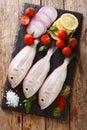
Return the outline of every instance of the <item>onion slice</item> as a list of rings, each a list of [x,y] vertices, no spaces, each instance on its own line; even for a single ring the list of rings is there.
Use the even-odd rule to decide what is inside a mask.
[[[35,18],[40,20],[44,23],[47,28],[52,24],[52,20],[51,19],[46,13],[42,12],[38,12],[35,17]]]
[[[46,6],[42,7],[39,11],[40,12],[46,13],[51,19],[53,23],[57,17],[57,13],[56,9],[50,6]]]
[[[43,23],[39,20],[35,19],[32,19],[32,20],[27,28],[27,33],[31,33],[30,34],[34,33],[34,37],[37,38],[41,36],[42,34],[46,32],[46,28]]]

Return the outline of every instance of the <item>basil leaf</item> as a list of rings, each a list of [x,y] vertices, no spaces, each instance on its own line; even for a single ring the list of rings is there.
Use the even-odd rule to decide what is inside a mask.
[[[37,50],[40,52],[45,50],[49,47],[45,46],[42,46]]]
[[[32,97],[27,100],[30,102],[31,102],[35,100],[36,100],[36,95],[33,95]]]
[[[27,113],[29,113],[31,108],[31,102],[25,102],[24,104],[26,112]]]
[[[29,101],[26,99],[22,102],[25,103]]]
[[[47,34],[51,34],[49,33],[52,31],[48,30],[46,32]]]
[[[34,95],[28,99],[26,99],[23,101],[26,112],[27,113],[29,113],[31,108],[31,104],[35,99],[36,101],[36,95]]]
[[[59,30],[58,29],[56,26],[52,26],[45,32],[48,34],[50,34],[50,32],[55,31]]]
[[[52,26],[48,29],[51,31],[57,31],[59,29],[57,27],[53,26]]]

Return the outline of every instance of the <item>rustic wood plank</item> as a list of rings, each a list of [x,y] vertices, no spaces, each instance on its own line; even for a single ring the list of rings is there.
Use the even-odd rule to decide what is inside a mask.
[[[73,90],[71,103],[70,116],[70,130],[86,130],[87,128],[87,115],[86,117],[87,113],[87,44],[86,46],[87,42],[87,9],[86,4],[87,6],[87,1],[85,0],[79,0],[79,3],[78,0],[74,0],[70,1],[66,0],[64,6],[65,4],[65,9],[68,9],[73,11],[77,11],[83,13],[84,18],[83,21],[82,33],[81,38],[79,52],[77,59],[76,70],[74,79],[74,83],[73,86],[74,86]]]
[[[1,108],[1,101],[3,93],[5,81],[6,81],[7,72],[9,63],[10,63],[11,54],[14,41],[16,30],[18,22],[18,0],[15,0],[15,2],[14,4],[14,0],[10,1],[11,0],[6,1],[8,0],[0,0],[0,130],[22,130],[22,114],[15,113],[13,112],[3,111]]]
[[[60,122],[55,120],[49,119],[45,119],[46,125],[45,126],[46,130],[69,130],[69,117],[65,123],[64,122]],[[63,9],[63,0],[60,0],[59,2],[56,0],[50,1],[52,0],[43,0],[45,1],[42,0],[41,3],[43,5],[47,5],[55,7],[59,9]]]
[[[3,111],[0,106],[0,130],[22,130],[22,121],[21,114],[16,113],[8,111]]]
[[[43,5],[47,5],[58,8],[59,9],[63,9],[63,0],[58,1],[56,0],[41,0],[41,4]]]

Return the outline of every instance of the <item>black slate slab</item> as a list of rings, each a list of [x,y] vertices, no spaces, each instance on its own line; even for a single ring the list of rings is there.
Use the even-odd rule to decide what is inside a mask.
[[[25,109],[23,105],[20,105],[21,104],[23,104],[23,100],[25,99],[22,89],[22,83],[14,89],[12,89],[9,83],[8,78],[5,85],[4,95],[2,101],[2,108],[5,109],[9,110],[14,111],[25,113]],[[42,116],[59,120],[66,120],[67,118],[69,106],[70,100],[70,94],[67,98],[67,102],[65,107],[60,116],[56,118],[53,115],[53,110],[55,106],[55,101],[47,108],[45,110],[41,110],[38,103],[37,99],[34,101],[33,102],[31,108],[30,114],[35,115]],[[14,46],[12,54],[12,58],[15,57],[16,54],[25,46],[26,46],[23,40],[24,35],[26,34],[26,28],[19,23],[17,33],[15,39]],[[74,35],[77,39],[78,40],[78,44],[75,50],[76,54],[77,54],[77,53],[79,49],[80,36],[81,32],[82,22],[82,18],[83,18],[82,14],[75,12],[73,12],[65,10],[57,9],[58,15],[59,18],[63,13],[67,13],[68,12],[73,14],[78,18],[79,24],[79,25]],[[6,103],[6,91],[10,90],[10,89],[15,92],[19,95],[20,99],[19,105],[17,108],[9,107],[8,106]],[[53,55],[50,62],[51,65],[50,70],[48,75],[57,67],[63,63],[65,57],[62,55],[60,49],[57,49],[55,53]],[[72,60],[68,66],[68,71],[66,80],[64,84],[64,86],[67,85],[69,85],[71,90],[73,86],[73,80],[75,68],[76,58],[76,56],[72,59]],[[42,6],[27,3],[26,2],[23,6],[21,14],[22,17],[24,14],[24,12],[27,7],[32,7],[36,8],[37,12],[41,7]],[[37,51],[36,55],[34,60],[33,64],[41,58],[45,56],[47,52],[46,50],[44,53],[40,53]],[[39,50],[38,49],[41,45],[41,43],[39,43],[37,47],[37,50]],[[53,39],[52,42],[55,42]]]

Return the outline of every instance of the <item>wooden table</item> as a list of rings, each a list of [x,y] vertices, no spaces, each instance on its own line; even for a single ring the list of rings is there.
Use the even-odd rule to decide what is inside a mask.
[[[69,111],[69,115],[66,122],[61,122],[41,117],[27,115],[8,111],[4,111],[0,108],[0,130],[87,130],[87,44],[87,0],[39,0],[0,0],[0,105],[1,107],[1,101],[3,93],[4,86],[6,79],[8,66],[10,62],[11,54],[13,45],[18,23],[19,21],[20,13],[23,2],[28,2],[41,5],[50,5],[61,9],[65,9],[75,11],[79,11],[77,12],[83,13],[84,18],[83,21],[83,25],[82,29],[80,45],[76,67],[74,78],[73,87],[73,91],[71,97],[71,102]]]

